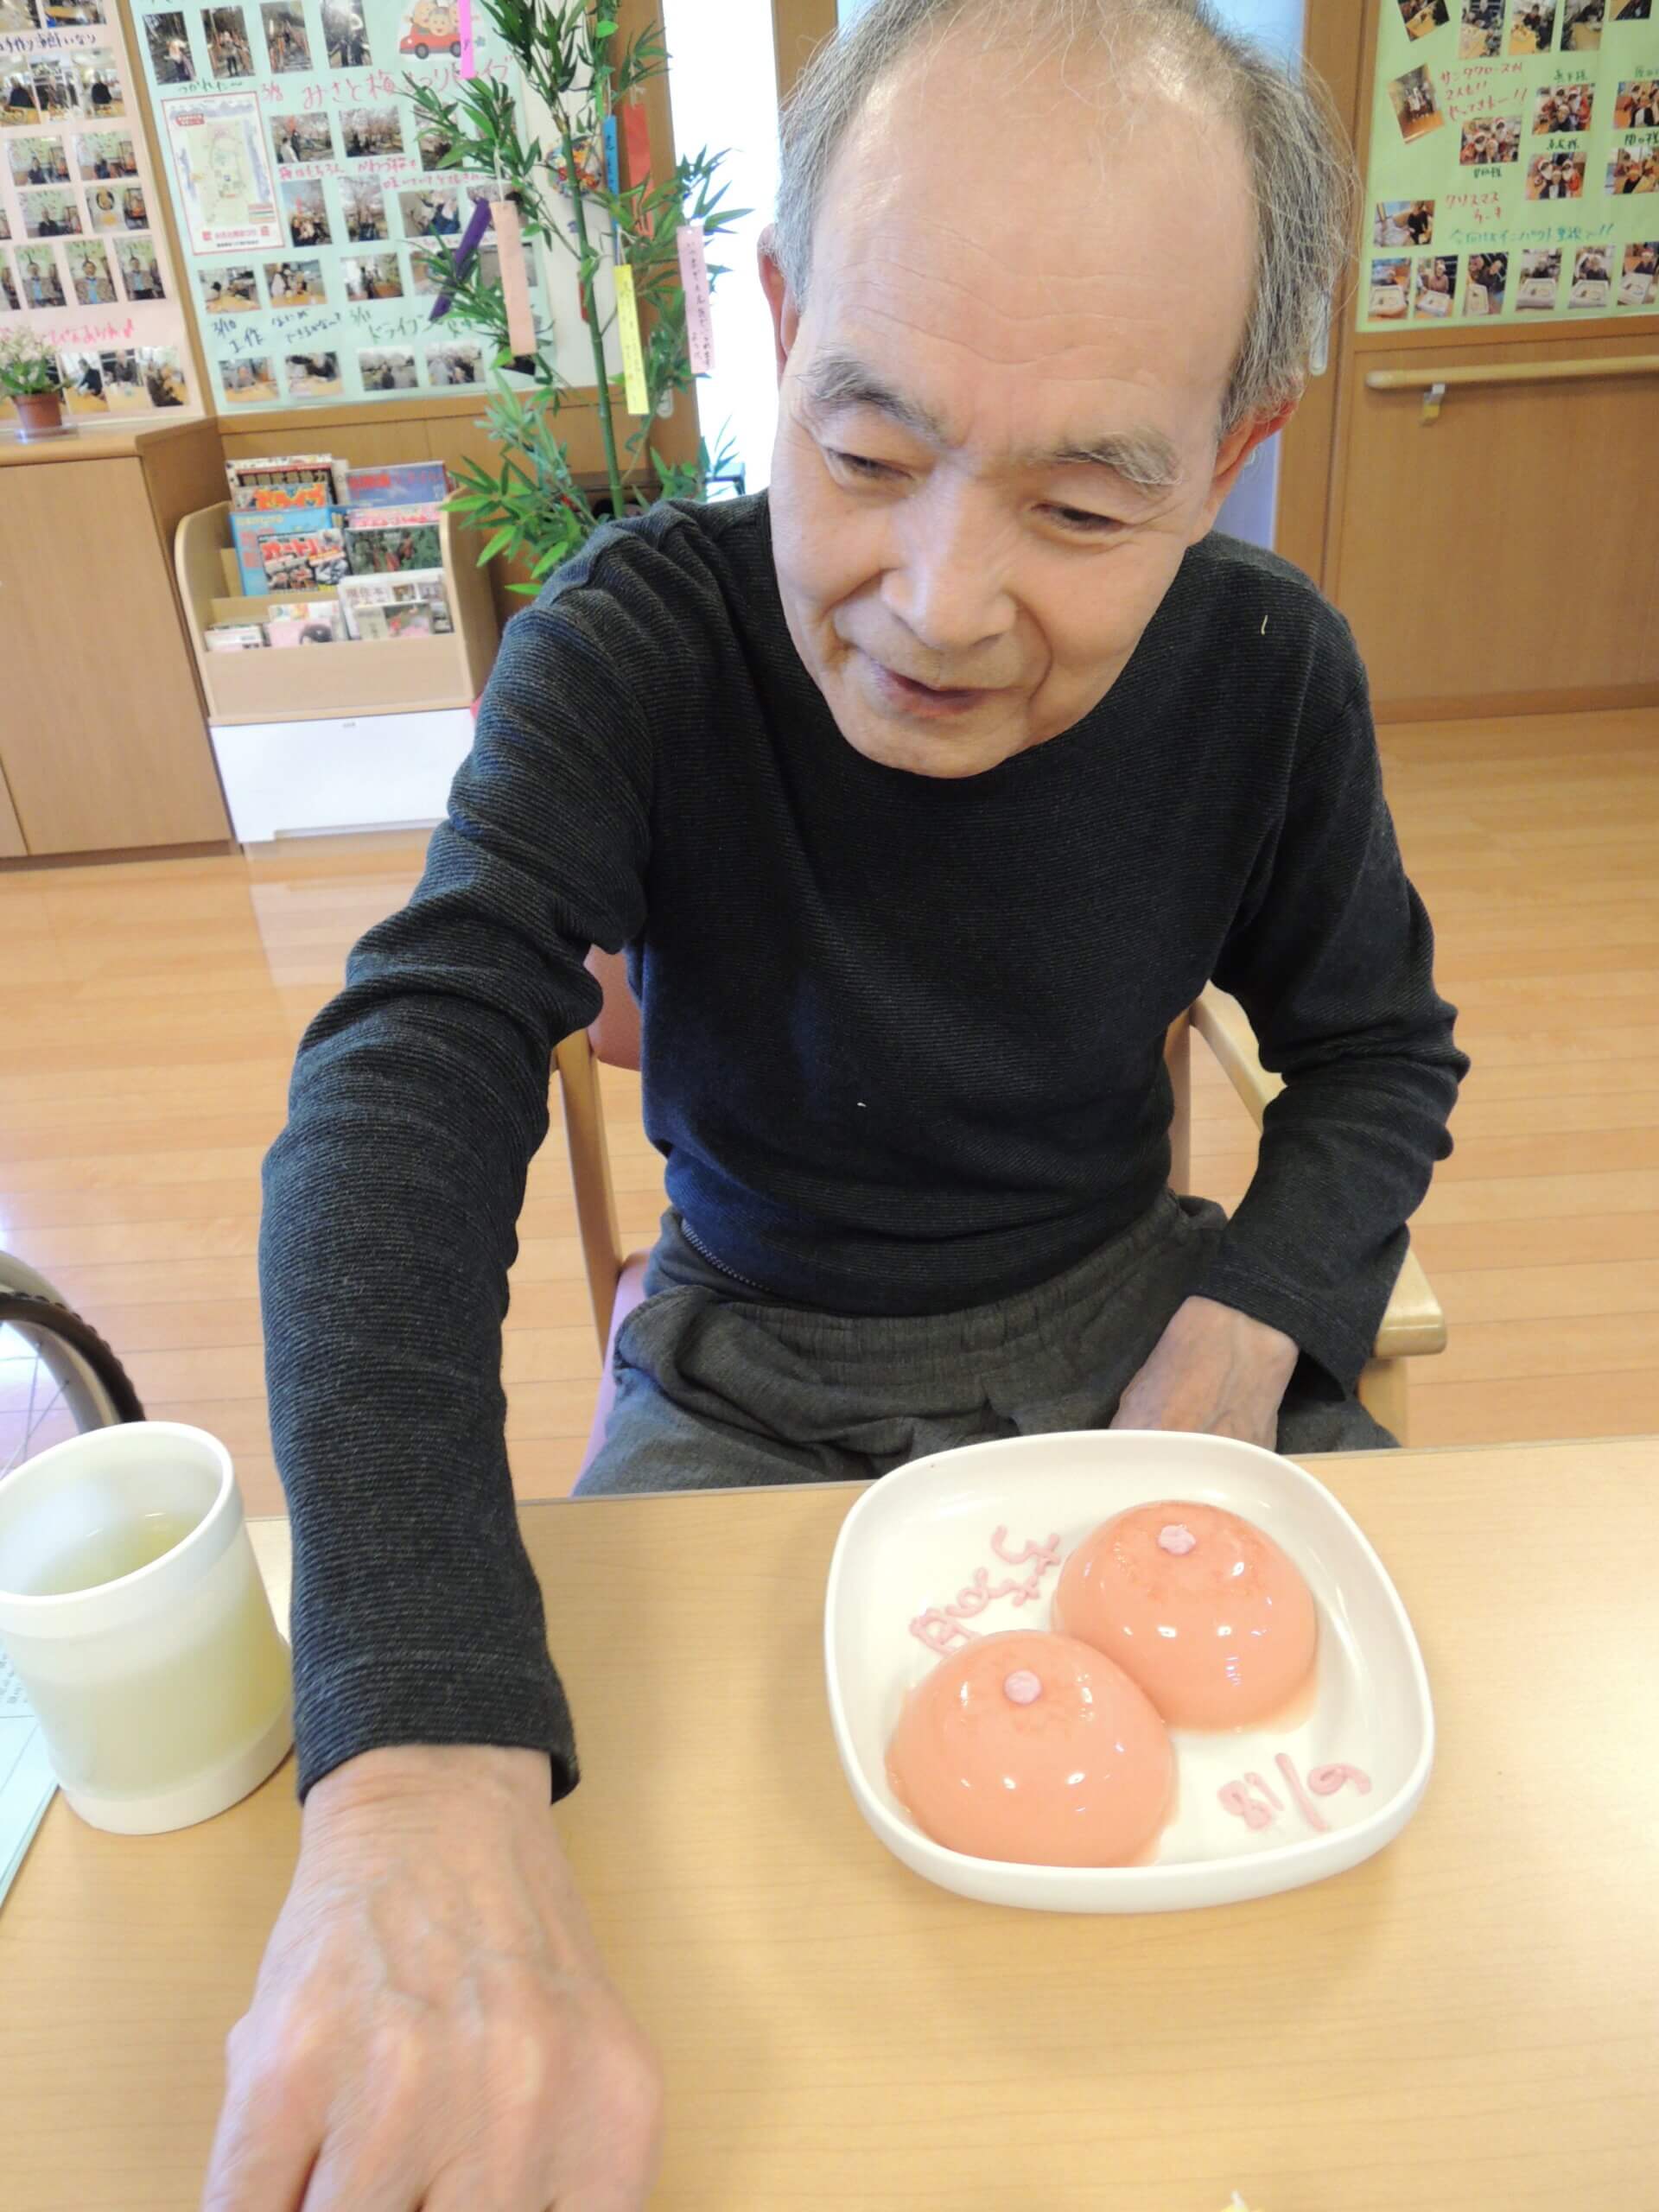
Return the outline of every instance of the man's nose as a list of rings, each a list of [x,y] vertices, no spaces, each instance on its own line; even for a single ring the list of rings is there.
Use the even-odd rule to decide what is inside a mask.
[[[923,649],[944,661],[940,681],[974,681],[974,671],[963,663],[1012,629],[1016,612],[1006,575],[1005,547],[982,503],[960,496],[934,496],[932,489],[897,520],[891,560],[883,579],[883,598]]]

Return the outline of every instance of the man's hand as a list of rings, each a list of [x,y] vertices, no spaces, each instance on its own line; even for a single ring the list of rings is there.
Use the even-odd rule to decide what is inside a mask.
[[[362,1754],[322,1778],[308,1795],[297,1872],[265,1954],[251,2010],[229,2037],[227,2091],[205,2189],[203,2212],[641,2212],[657,2171],[662,2093],[655,2059],[607,1980],[550,1813],[546,1758],[525,1751],[413,1747]]]
[[[1230,1307],[1195,1295],[1180,1306],[1148,1359],[1124,1390],[1112,1428],[1202,1431],[1240,1439],[1275,1449],[1279,1408],[1300,1355],[1297,1344],[1288,1336]]]

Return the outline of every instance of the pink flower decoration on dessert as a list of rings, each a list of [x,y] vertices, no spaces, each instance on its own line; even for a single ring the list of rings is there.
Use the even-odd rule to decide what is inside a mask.
[[[1169,1524],[1161,1530],[1158,1541],[1160,1548],[1169,1554],[1178,1556],[1185,1555],[1195,1548],[1198,1540],[1187,1528],[1180,1524]]]
[[[1035,1702],[1042,1694],[1043,1687],[1039,1677],[1031,1669],[1020,1669],[1010,1674],[1003,1683],[1004,1694],[1012,1702],[1020,1706],[1028,1706]]]

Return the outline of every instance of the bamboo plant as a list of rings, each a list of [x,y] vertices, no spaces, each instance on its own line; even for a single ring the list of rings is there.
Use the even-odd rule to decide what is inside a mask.
[[[605,170],[604,124],[652,79],[665,73],[669,58],[656,24],[628,43],[601,0],[480,0],[554,128],[551,143],[521,133],[512,88],[484,73],[463,82],[454,100],[410,80],[408,88],[422,123],[442,141],[442,167],[493,177],[518,207],[524,237],[571,257],[586,315],[611,515],[642,512],[656,497],[704,497],[709,480],[733,465],[729,440],[713,458],[702,440],[696,463],[665,463],[650,446],[650,429],[663,402],[692,385],[677,240],[683,224],[699,221],[710,239],[749,212],[722,207],[727,187],[715,181],[721,156],[703,151],[678,162],[664,179],[611,187]],[[529,594],[606,519],[576,480],[556,419],[577,386],[556,367],[552,333],[538,321],[534,354],[517,355],[510,341],[501,283],[483,280],[481,256],[458,265],[454,243],[434,239],[429,250],[435,282],[452,297],[448,320],[489,340],[493,374],[484,419],[501,456],[499,471],[463,461],[453,471],[461,487],[448,505],[486,535],[480,566],[499,554],[528,558],[530,580],[511,588]],[[613,242],[633,271],[650,411],[628,431],[621,388],[607,373],[604,347],[616,312],[601,315],[596,282]],[[508,386],[502,373],[510,369],[533,380],[528,388]],[[710,263],[710,283],[727,271]]]

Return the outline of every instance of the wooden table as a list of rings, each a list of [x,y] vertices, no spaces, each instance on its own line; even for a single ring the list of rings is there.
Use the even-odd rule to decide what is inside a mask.
[[[1373,1537],[1416,1624],[1438,1704],[1439,1764],[1423,1808],[1395,1847],[1342,1878],[1263,1902],[1193,1914],[1090,1920],[976,1907],[901,1869],[865,1827],[840,1777],[821,1681],[822,1588],[851,1487],[531,1505],[523,1522],[579,1719],[587,1779],[559,1818],[622,1988],[667,2056],[671,2141],[658,2205],[673,2212],[1220,2212],[1233,2188],[1264,2212],[1644,2212],[1659,2204],[1659,1773],[1651,1764],[1659,1654],[1659,1440],[1367,1456],[1312,1463]],[[0,2202],[16,2212],[193,2212],[219,2094],[222,2037],[240,2011],[290,1872],[298,1830],[291,1763],[242,1807],[194,1831],[141,1841],[94,1833],[55,1801],[0,1918]],[[286,1602],[286,1525],[257,1524],[261,1560]]]

